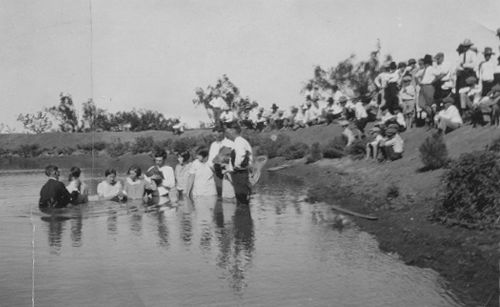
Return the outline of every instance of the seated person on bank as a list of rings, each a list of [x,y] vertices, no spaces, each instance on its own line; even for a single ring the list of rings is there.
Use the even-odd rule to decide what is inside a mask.
[[[329,97],[327,101],[327,105],[323,110],[323,117],[325,118],[327,125],[331,124],[333,121],[342,117],[343,110],[339,103],[335,103],[332,97]]]
[[[48,180],[41,189],[40,193],[39,206],[40,209],[60,208],[64,208],[71,202],[71,198],[70,194],[62,182],[59,181],[60,174],[57,166],[50,165],[45,168],[45,173],[48,178]]]
[[[366,145],[366,158],[367,160],[371,158],[373,159],[377,159],[379,146],[381,142],[385,141],[386,140],[384,136],[383,136],[380,128],[378,127],[373,127],[369,132],[369,140],[367,144]]]
[[[479,101],[477,109],[479,114],[476,116],[480,116],[483,123],[489,121],[491,125],[499,124],[500,110],[500,84],[495,84],[491,89],[487,96],[484,97]]]
[[[404,141],[400,136],[398,132],[398,126],[393,124],[388,127],[385,132],[386,140],[380,142],[379,149],[382,155],[382,160],[380,161],[387,160],[394,161],[402,158],[403,153],[404,149]]]
[[[454,104],[454,99],[450,97],[447,97],[443,99],[444,108],[435,116],[435,122],[438,129],[441,133],[447,133],[452,131],[458,128],[463,125],[462,119],[458,110]]]
[[[340,120],[342,121],[339,121],[340,126],[343,128],[342,137],[346,142],[346,147],[348,147],[352,145],[356,138],[352,130],[350,129],[349,125],[349,121],[345,120]]]

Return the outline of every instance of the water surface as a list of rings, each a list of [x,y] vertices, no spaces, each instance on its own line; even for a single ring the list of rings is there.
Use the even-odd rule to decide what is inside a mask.
[[[302,201],[305,189],[300,183],[278,176],[265,177],[258,186],[249,206],[237,206],[233,201],[221,201],[214,198],[200,198],[195,201],[148,211],[139,203],[95,202],[51,216],[38,212],[37,202],[39,190],[45,179],[41,172],[11,172],[0,174],[0,247],[1,251],[0,306],[30,306],[34,295],[35,306],[336,306],[460,306],[440,276],[431,270],[407,266],[393,256],[381,253],[374,238],[352,225],[338,229],[334,212],[326,204],[309,204]],[[94,192],[97,180],[87,180]]]

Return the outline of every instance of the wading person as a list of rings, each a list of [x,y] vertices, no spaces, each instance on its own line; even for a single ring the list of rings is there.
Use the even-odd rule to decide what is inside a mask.
[[[71,167],[69,177],[68,179],[69,183],[66,188],[71,195],[73,205],[74,204],[79,204],[88,202],[88,189],[87,185],[80,180],[81,170],[77,167]]]
[[[176,186],[179,201],[184,199],[184,194],[187,189],[187,184],[189,175],[189,171],[191,166],[190,157],[190,153],[186,151],[178,155],[178,163],[175,168]]]
[[[41,209],[60,208],[64,208],[71,202],[71,198],[70,194],[62,182],[59,181],[60,174],[57,166],[50,165],[45,168],[45,173],[49,180],[43,185],[40,192],[39,207]]]
[[[211,143],[209,151],[208,161],[209,165],[213,168],[216,175],[215,180],[217,189],[217,193],[219,196],[223,196],[223,192],[225,197],[234,197],[234,192],[230,183],[226,182],[228,178],[224,179],[223,168],[224,164],[219,160],[221,159],[216,159],[219,155],[221,151],[224,147],[232,149],[233,145],[232,141],[226,137],[224,128],[220,127],[214,129],[215,141]]]
[[[145,182],[140,178],[142,173],[141,169],[136,166],[131,166],[127,172],[128,177],[125,180],[124,188],[124,192],[129,199],[143,199],[145,192]]]
[[[97,193],[100,200],[124,201],[128,199],[127,198],[123,191],[123,187],[120,181],[116,179],[116,170],[112,169],[106,169],[105,172],[105,178],[102,182],[97,185]]]
[[[154,161],[155,165],[151,167],[146,171],[145,176],[145,180],[149,183],[151,183],[151,177],[155,174],[161,174],[162,179],[160,184],[157,188],[159,196],[168,196],[172,201],[176,201],[175,188],[175,176],[174,171],[171,166],[165,165],[165,161],[167,157],[167,153],[163,150],[157,150],[154,154]],[[172,191],[174,193],[169,193]]]
[[[251,146],[248,141],[241,136],[241,128],[239,125],[235,125],[228,130],[228,137],[234,141],[233,149],[231,153],[231,157],[233,170],[231,174],[231,178],[235,193],[236,198],[239,203],[248,204],[251,191],[251,187],[249,179],[250,172],[250,167],[253,161],[253,154]]]
[[[204,196],[216,196],[217,194],[214,177],[214,173],[208,162],[209,151],[204,148],[202,148],[197,151],[196,156],[196,160],[193,161],[189,170],[189,174],[186,187],[186,193],[189,198]]]

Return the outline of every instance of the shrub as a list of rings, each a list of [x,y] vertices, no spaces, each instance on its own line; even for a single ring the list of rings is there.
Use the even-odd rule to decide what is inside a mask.
[[[298,142],[278,150],[278,155],[283,157],[287,160],[299,159],[304,157],[308,154],[309,150],[309,146],[307,144],[300,142]]]
[[[387,192],[386,197],[390,199],[393,199],[398,197],[400,193],[399,191],[399,187],[394,183],[393,183],[387,188]]]
[[[105,149],[106,147],[106,143],[102,141],[96,141],[98,142],[83,144],[79,144],[77,145],[77,149],[82,150],[87,152],[91,152],[92,150],[92,148],[97,151],[100,151]]]
[[[345,150],[345,143],[344,139],[340,136],[336,136],[336,137],[324,146],[323,146],[322,150],[323,156],[324,158],[333,159],[340,158],[346,155]]]
[[[316,142],[312,144],[309,156],[308,157],[306,162],[308,163],[312,163],[322,159],[322,155],[321,148],[319,143],[317,142]]]
[[[22,144],[24,145],[20,145],[15,151],[17,153],[21,156],[25,158],[31,157],[35,157],[39,156],[42,152],[42,150],[38,144]]]
[[[130,147],[128,142],[123,143],[119,141],[118,142],[110,143],[107,145],[106,150],[108,154],[112,157],[116,157],[124,155],[128,150],[129,152],[129,147]]]
[[[175,152],[180,153],[191,150],[197,146],[203,146],[203,144],[198,144],[196,139],[191,137],[184,137],[175,140],[172,145],[172,150]]]
[[[71,155],[75,150],[75,148],[69,147],[64,147],[62,148],[58,148],[56,149],[56,153],[59,155]]]
[[[447,148],[442,135],[440,133],[436,133],[426,138],[419,148],[420,154],[421,159],[424,165],[424,170],[430,170],[437,169],[443,167],[447,165],[449,161]]]
[[[166,139],[164,140],[155,142],[153,147],[153,151],[161,150],[162,149],[167,150],[165,149],[170,149],[172,146],[173,140],[171,139]]]
[[[152,136],[147,136],[149,137],[137,137],[135,138],[135,142],[132,147],[131,149],[133,154],[144,153],[151,152],[154,148],[154,141]]]
[[[493,142],[488,146],[488,150],[495,152],[500,152],[500,137],[493,140]]]
[[[280,149],[285,148],[291,145],[291,141],[289,135],[279,134],[277,135],[270,135],[272,136],[262,138],[257,153],[259,155],[267,155],[269,159],[276,157],[280,155]]]
[[[354,159],[362,159],[365,157],[366,153],[366,147],[367,141],[365,140],[357,139],[350,146],[346,148],[346,152]]]
[[[444,197],[444,201],[435,207],[433,217],[439,220],[448,222],[453,221],[461,225],[492,226],[499,221],[500,213],[500,164],[498,161],[499,157],[496,153],[489,151],[482,151],[464,154],[456,161],[452,163],[450,169],[444,175],[443,179],[445,184]]]

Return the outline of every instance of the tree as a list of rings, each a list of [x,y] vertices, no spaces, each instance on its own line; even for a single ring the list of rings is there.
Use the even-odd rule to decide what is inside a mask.
[[[249,112],[259,104],[255,101],[251,101],[249,97],[241,98],[239,88],[233,84],[225,74],[220,79],[218,79],[215,86],[208,85],[206,92],[200,87],[196,88],[195,91],[196,96],[193,100],[193,104],[203,106],[207,111],[209,119],[213,122],[213,108],[210,104],[211,100],[219,94],[225,101],[228,107],[232,109],[237,117],[241,118],[242,115]]]
[[[321,89],[326,90],[330,89],[335,85],[339,87],[344,93],[352,95],[357,94],[362,97],[367,97],[372,95],[375,91],[374,79],[379,74],[379,64],[380,42],[377,40],[377,49],[371,52],[368,60],[364,61],[356,62],[356,56],[353,54],[346,59],[340,62],[335,66],[325,70],[319,65],[314,67],[313,78],[307,81],[303,90],[309,89],[315,86]],[[387,56],[387,60],[392,57]]]
[[[43,133],[47,131],[52,127],[52,123],[48,116],[48,114],[44,112],[39,111],[33,114],[28,113],[26,114],[19,114],[17,120],[20,121],[25,129],[36,134]]]
[[[83,110],[82,118],[82,122],[79,130],[84,130],[100,129],[104,131],[109,131],[113,126],[111,119],[111,114],[108,114],[105,109],[98,108],[91,98],[88,101],[82,104],[82,112]]]
[[[45,110],[50,113],[57,119],[59,123],[59,127],[62,132],[76,132],[79,130],[78,119],[71,96],[72,95],[60,93],[60,102],[58,106],[54,106]]]

